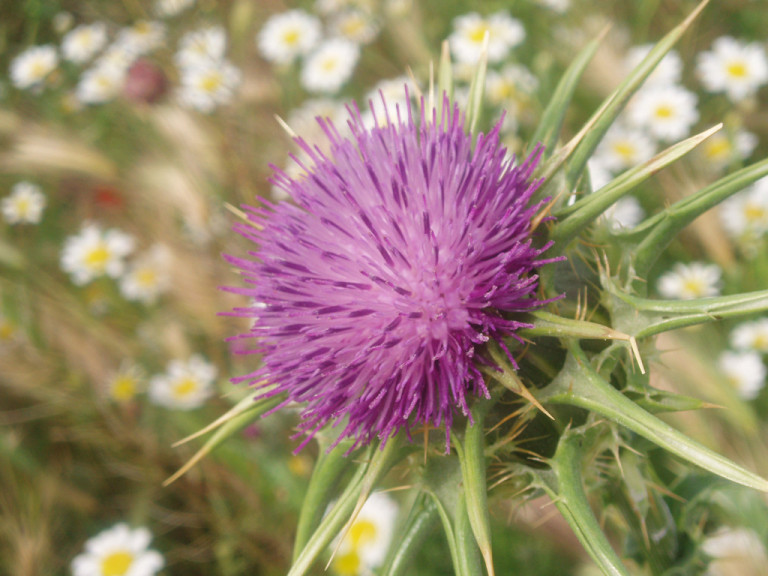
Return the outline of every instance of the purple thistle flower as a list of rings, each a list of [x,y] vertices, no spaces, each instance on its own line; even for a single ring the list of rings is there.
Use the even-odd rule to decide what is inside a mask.
[[[448,439],[455,407],[468,414],[468,395],[489,396],[474,352],[491,338],[509,336],[528,324],[510,318],[507,313],[530,311],[545,303],[535,297],[538,277],[532,270],[549,261],[538,258],[547,247],[535,248],[531,240],[531,222],[541,205],[528,205],[540,182],[530,180],[542,150],[540,146],[518,167],[505,158],[506,150],[499,142],[500,121],[487,135],[478,135],[474,148],[460,112],[445,101],[439,122],[435,110],[428,122],[423,107],[418,120],[408,109],[408,121],[388,119],[387,125],[366,129],[356,108],[350,111],[351,138],[342,137],[332,123],[318,119],[331,144],[327,154],[299,138],[295,140],[310,160],[302,177],[293,179],[278,169],[272,180],[296,202],[246,209],[250,223],[236,224],[236,231],[259,246],[250,258],[228,257],[251,287],[230,289],[253,298],[257,304],[234,312],[254,319],[252,330],[238,338],[256,338],[263,363],[256,372],[234,380],[269,386],[264,395],[286,394],[285,403],[305,404],[299,429],[307,437],[299,448],[328,423],[346,423],[338,439],[354,437],[356,447],[378,437],[384,441],[399,431],[420,423],[444,426]]]

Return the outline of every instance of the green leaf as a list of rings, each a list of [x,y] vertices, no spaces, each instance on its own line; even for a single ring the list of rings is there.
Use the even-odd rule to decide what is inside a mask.
[[[481,55],[471,82],[467,104],[467,124],[470,134],[475,134],[478,122],[482,112],[482,108],[486,79],[487,66],[488,56],[487,52],[488,42],[488,32],[486,31]]]
[[[474,423],[467,422],[463,448],[460,442],[455,442],[454,445],[460,461],[464,491],[466,508],[471,528],[483,558],[489,576],[494,576],[495,572],[493,567],[491,532],[487,498],[486,465],[484,452],[485,444],[484,439],[485,431],[484,427],[485,415],[494,402],[488,400],[477,402],[472,411],[472,416]]]
[[[569,353],[564,367],[558,376],[538,394],[539,401],[580,407],[601,415],[627,428],[683,459],[731,481],[763,491],[768,491],[768,481],[725,458],[700,444],[644,410],[600,377],[576,342],[568,342]]]
[[[633,265],[636,275],[644,278],[658,257],[678,233],[700,215],[716,206],[729,197],[768,174],[768,158],[731,174],[704,188],[698,192],[681,200],[645,221],[635,228],[619,236],[629,239],[636,239],[640,242],[633,255]]]
[[[459,576],[482,576],[482,561],[468,518],[462,482],[461,467],[458,457],[450,454],[439,458],[433,458],[428,461],[423,480],[425,492],[433,499],[445,533],[455,574]]]
[[[587,66],[592,59],[609,29],[606,27],[597,37],[586,45],[572,62],[560,80],[543,113],[536,131],[530,141],[534,143],[542,143],[545,147],[544,156],[548,159],[552,154],[556,146],[563,122],[576,87]]]
[[[583,485],[581,435],[568,429],[561,437],[554,457],[549,462],[552,471],[535,470],[534,477],[538,479],[537,484],[547,493],[570,526],[590,556],[607,576],[630,576],[608,541],[590,507]]]
[[[410,565],[412,559],[427,536],[438,516],[437,505],[434,499],[422,491],[416,498],[405,524],[399,532],[399,536],[397,540],[391,547],[380,571],[381,576],[402,576],[409,573]]]
[[[628,170],[599,190],[583,197],[573,204],[562,209],[555,215],[558,220],[552,229],[551,236],[560,252],[564,251],[570,241],[608,209],[613,204],[660,170],[689,152],[710,136],[722,128],[722,123],[712,128],[689,138],[668,148],[644,163]]]
[[[322,435],[318,435],[317,439],[320,444],[320,451],[302,506],[299,517],[293,551],[293,561],[295,562],[311,536],[318,526],[324,513],[334,496],[338,481],[341,475],[351,464],[351,459],[345,455],[347,450],[352,446],[352,440],[344,440],[332,450],[327,451],[328,440]]]
[[[643,83],[662,59],[672,48],[707,4],[709,0],[703,0],[687,18],[662,38],[605,102],[588,123],[591,127],[573,152],[566,171],[566,179],[571,191],[586,167],[586,163],[603,137],[625,106],[627,102]]]
[[[768,290],[724,296],[685,300],[664,300],[643,298],[629,294],[620,289],[611,279],[603,278],[602,283],[609,296],[608,304],[611,310],[614,325],[638,339],[645,338],[676,329],[702,324],[729,318],[739,318],[768,311]]]
[[[213,450],[223,441],[238,432],[283,401],[283,395],[265,398],[255,401],[251,395],[247,397],[226,414],[222,418],[226,418],[216,431],[194,455],[175,473],[163,482],[163,486],[168,486],[184,474]],[[246,402],[250,403],[250,408],[244,408]],[[176,444],[184,443],[186,439]],[[204,431],[212,428],[208,426]],[[223,421],[220,417],[217,422]],[[191,437],[196,437],[198,433]]]
[[[390,469],[401,454],[398,438],[390,438],[383,448],[373,444],[366,449],[361,462],[357,466],[354,476],[347,485],[339,498],[320,523],[303,548],[290,569],[288,576],[298,576],[306,574],[316,559],[337,536],[344,534],[344,527],[354,521],[355,511],[360,509],[375,485]]]

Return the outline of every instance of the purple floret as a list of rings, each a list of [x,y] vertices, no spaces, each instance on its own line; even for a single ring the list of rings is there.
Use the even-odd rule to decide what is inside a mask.
[[[420,115],[368,129],[356,109],[351,111],[351,137],[343,137],[330,122],[319,121],[331,143],[327,155],[299,138],[297,143],[307,155],[306,174],[294,179],[277,169],[272,181],[294,200],[260,208],[245,207],[251,224],[241,223],[235,229],[257,247],[247,258],[227,257],[241,272],[249,287],[233,289],[254,299],[255,305],[235,311],[254,320],[251,332],[240,337],[255,338],[264,364],[255,372],[237,379],[259,386],[274,385],[265,395],[286,394],[285,402],[303,405],[300,433],[308,440],[329,423],[344,425],[338,439],[352,437],[358,446],[422,423],[444,428],[449,435],[455,409],[468,414],[468,396],[488,396],[488,390],[476,365],[475,351],[490,339],[509,336],[528,324],[512,319],[508,313],[531,311],[545,303],[535,297],[538,277],[534,272],[545,249],[532,246],[531,223],[540,205],[528,205],[539,183],[531,177],[542,150],[538,146],[523,163],[515,167],[499,142],[500,122],[486,135],[479,135],[474,148],[460,111],[444,102],[442,117]]]

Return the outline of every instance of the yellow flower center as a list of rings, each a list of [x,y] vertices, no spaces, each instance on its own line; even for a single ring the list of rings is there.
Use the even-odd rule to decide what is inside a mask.
[[[28,198],[18,198],[16,201],[16,209],[18,213],[21,218],[25,218],[28,214],[31,206]]]
[[[296,44],[300,38],[300,34],[296,29],[286,31],[283,35],[283,40],[286,45],[291,46]]]
[[[355,522],[350,529],[349,536],[355,548],[368,543],[375,539],[377,532],[376,526],[370,520],[360,520]]]
[[[758,205],[752,204],[746,204],[744,211],[744,216],[748,223],[757,223],[765,220],[768,216],[764,207]]]
[[[146,268],[136,271],[136,280],[138,284],[144,287],[154,287],[157,283],[157,276],[156,271],[150,268]]]
[[[688,279],[683,282],[683,289],[684,293],[688,294],[693,297],[700,297],[703,295],[705,286],[701,280],[697,278],[691,278],[693,279]]]
[[[353,549],[346,553],[337,555],[333,564],[335,572],[341,576],[356,576],[360,573],[361,563],[360,557],[354,549]]]
[[[201,83],[201,88],[206,92],[214,92],[221,86],[222,82],[221,76],[217,74],[213,74],[204,78]]]
[[[13,323],[9,321],[4,319],[0,319],[0,341],[6,341],[11,339],[14,335],[16,331],[16,327]]]
[[[89,252],[85,258],[85,264],[89,267],[95,270],[100,271],[104,270],[105,267],[110,258],[110,252],[108,248],[105,244],[101,243],[99,245]]]
[[[135,378],[129,375],[118,375],[112,383],[111,394],[114,399],[118,401],[125,401],[129,400],[135,396],[137,388],[137,383]]]
[[[35,60],[31,65],[31,70],[32,76],[39,78],[43,77],[47,72],[47,67],[45,63],[39,60]]]
[[[124,551],[118,551],[110,554],[102,560],[101,569],[102,576],[123,576],[129,569],[133,563],[134,557],[130,552]]]
[[[613,145],[613,149],[615,153],[625,160],[629,161],[633,159],[636,154],[636,150],[634,146],[629,142],[618,142]]]
[[[711,140],[706,143],[705,148],[705,155],[710,158],[715,159],[720,159],[728,157],[731,152],[731,145],[727,138],[721,138]]]
[[[744,62],[733,62],[728,65],[726,69],[728,74],[732,77],[739,78],[745,78],[748,74],[748,68]]]
[[[469,39],[474,43],[482,43],[484,39],[486,32],[490,32],[489,27],[484,23],[474,27],[468,34]]]
[[[764,351],[768,349],[768,335],[764,334],[757,334],[754,339],[753,343],[753,347],[757,350]]]
[[[674,111],[672,107],[666,105],[662,105],[657,107],[655,111],[655,115],[659,118],[666,119],[670,118],[674,115]]]
[[[323,61],[321,67],[325,72],[330,72],[334,70],[334,69],[338,67],[338,62],[336,59],[330,58]]]
[[[186,397],[195,392],[198,388],[198,383],[194,379],[188,378],[184,378],[176,383],[173,387],[173,394],[178,398],[182,398]]]

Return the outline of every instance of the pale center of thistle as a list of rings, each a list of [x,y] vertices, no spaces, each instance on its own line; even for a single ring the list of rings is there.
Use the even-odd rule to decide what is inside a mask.
[[[134,557],[130,552],[122,550],[111,553],[103,559],[101,565],[101,572],[102,576],[124,576],[133,563]]]
[[[437,280],[428,281],[424,279],[420,282],[415,282],[411,284],[412,297],[415,310],[421,313],[422,321],[418,329],[420,336],[425,337],[429,336],[434,340],[445,341],[450,331],[462,329],[467,325],[468,313],[462,304],[460,297],[452,287],[444,291]]]
[[[105,269],[110,257],[110,252],[106,244],[100,243],[86,255],[85,262],[87,266],[94,270],[101,271]]]
[[[128,375],[122,375],[117,377],[113,383],[111,390],[112,397],[116,400],[121,401],[125,401],[130,399],[136,394],[136,380],[132,377]]]
[[[184,378],[176,383],[173,387],[173,394],[178,398],[183,398],[190,395],[196,391],[198,387],[198,383],[194,379],[190,378]]]
[[[732,77],[739,78],[743,78],[747,76],[748,72],[748,68],[744,62],[733,62],[728,65],[726,69],[728,74]]]

